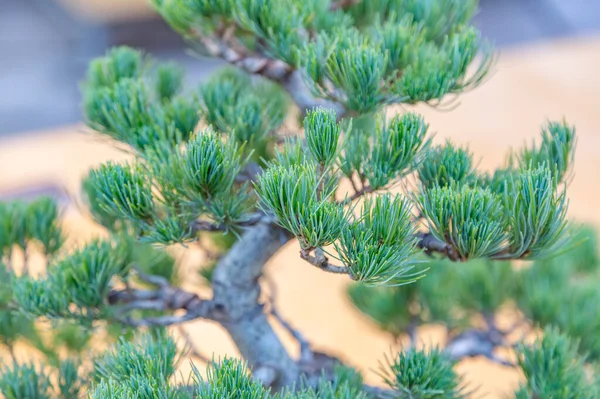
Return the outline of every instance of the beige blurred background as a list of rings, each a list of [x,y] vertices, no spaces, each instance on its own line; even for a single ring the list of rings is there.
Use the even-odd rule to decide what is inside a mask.
[[[160,59],[175,59],[187,66],[189,83],[195,85],[221,64],[217,61],[193,58],[185,54],[185,45],[151,11],[144,0],[59,0],[4,0],[0,5],[0,198],[28,196],[47,192],[60,198],[65,208],[65,224],[73,244],[102,233],[88,221],[76,201],[80,179],[89,168],[108,159],[122,159],[124,155],[86,131],[80,123],[78,84],[90,58],[103,53],[108,45],[129,44],[147,49]],[[460,143],[468,142],[484,170],[500,165],[510,147],[522,145],[538,136],[541,125],[548,119],[565,118],[577,126],[579,141],[576,155],[575,176],[569,187],[570,214],[575,220],[600,225],[600,161],[597,154],[600,147],[600,77],[597,70],[600,60],[600,6],[584,1],[536,0],[484,0],[475,24],[499,46],[499,61],[490,80],[476,91],[462,95],[458,109],[447,112],[419,106],[439,142],[448,138]],[[366,372],[369,382],[378,382],[373,371],[392,348],[391,340],[351,307],[345,295],[347,278],[323,273],[303,263],[298,257],[298,245],[290,244],[270,261],[266,271],[278,285],[278,305],[281,313],[318,348],[334,353]],[[480,387],[478,397],[502,398],[514,391],[520,377],[515,371],[477,359],[462,361],[459,368],[473,387]],[[235,347],[218,325],[198,320],[183,326],[203,353],[235,354]],[[201,254],[193,250],[183,253],[188,289],[198,289],[195,270],[201,258]],[[439,342],[439,328],[432,326],[420,330],[420,337],[425,343]],[[291,350],[296,350],[291,340],[280,330]],[[24,358],[30,354],[23,349],[17,356]]]

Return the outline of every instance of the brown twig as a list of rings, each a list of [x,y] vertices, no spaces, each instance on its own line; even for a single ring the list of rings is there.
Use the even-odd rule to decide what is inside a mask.
[[[318,249],[315,250],[316,257],[311,255],[309,250],[302,249],[300,252],[300,257],[312,265],[322,270],[330,273],[341,274],[348,274],[352,279],[351,271],[346,267],[338,266],[329,264],[328,258],[324,256],[322,250]]]
[[[348,205],[355,201],[357,199],[367,194],[372,193],[375,191],[369,186],[364,186],[360,189],[358,189],[355,183],[352,179],[350,179],[352,186],[354,190],[354,194],[349,197],[344,198],[344,199],[338,202],[343,205]]]
[[[357,3],[357,0],[339,0],[331,3],[329,9],[331,11],[333,11],[341,9],[346,9],[353,5]]]
[[[433,253],[437,253],[441,254],[445,256],[449,259],[453,261],[460,261],[462,260],[454,248],[448,244],[438,239],[431,233],[419,233],[415,236],[418,240],[417,245],[420,248],[424,249],[426,254],[430,255]]]
[[[125,324],[133,326],[167,326],[201,318],[214,319],[215,304],[210,300],[202,299],[195,294],[170,285],[167,279],[161,276],[149,275],[139,271],[137,273],[140,279],[158,288],[154,290],[144,290],[127,288],[123,290],[112,290],[108,296],[108,304],[119,306],[117,319]],[[122,316],[134,310],[186,311],[183,315],[167,315],[137,319],[127,316]]]

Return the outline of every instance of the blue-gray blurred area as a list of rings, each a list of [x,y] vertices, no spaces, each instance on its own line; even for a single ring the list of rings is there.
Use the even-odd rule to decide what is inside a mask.
[[[0,135],[21,134],[28,131],[50,129],[80,121],[81,117],[78,85],[82,80],[87,62],[93,57],[103,54],[108,47],[119,44],[127,44],[145,49],[159,59],[175,59],[185,64],[190,82],[198,82],[221,64],[215,60],[199,59],[186,53],[186,44],[175,34],[152,11],[146,0],[0,0]],[[484,34],[499,47],[513,46],[526,42],[545,40],[567,36],[583,35],[600,31],[600,0],[481,0],[476,22]]]

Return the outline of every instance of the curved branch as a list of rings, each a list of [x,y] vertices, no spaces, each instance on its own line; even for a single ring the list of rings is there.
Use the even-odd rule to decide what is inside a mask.
[[[276,371],[276,375],[271,384],[275,389],[297,383],[300,375],[299,367],[292,359],[275,333],[267,318],[259,301],[260,291],[259,279],[265,264],[290,238],[283,229],[269,223],[261,222],[247,230],[224,257],[218,263],[214,271],[212,282],[214,296],[213,300],[215,309],[213,316],[227,330],[245,359],[253,370],[262,370],[270,367]]]
[[[197,34],[195,35],[210,56],[222,59],[230,64],[235,66],[250,74],[262,76],[279,84],[287,91],[292,99],[297,104],[303,116],[310,109],[319,106],[334,109],[339,120],[346,114],[347,110],[339,103],[313,96],[304,82],[300,72],[292,66],[282,61],[269,58],[263,55],[252,52],[246,49],[242,50],[236,49],[232,46],[228,45],[226,41],[213,37]]]
[[[415,235],[418,240],[417,246],[425,251],[426,254],[430,255],[433,253],[438,253],[444,256],[453,261],[460,261],[462,260],[454,248],[448,244],[438,239],[431,233],[419,233]]]
[[[458,361],[465,358],[470,357],[484,356],[493,362],[506,366],[515,367],[514,363],[502,358],[493,352],[498,347],[505,346],[504,337],[498,334],[498,331],[488,330],[482,330],[472,329],[459,334],[450,341],[444,350],[452,360]]]
[[[227,224],[221,223],[217,224],[204,220],[198,220],[194,222],[192,227],[194,232],[224,232],[229,230],[233,227]],[[248,216],[246,220],[239,221],[235,223],[235,227],[247,227],[255,225],[262,221],[266,221],[266,216],[262,213],[255,213]]]
[[[170,286],[167,280],[161,276],[148,275],[138,271],[138,276],[144,281],[157,286],[156,290],[147,290],[127,288],[123,290],[113,290],[109,292],[107,302],[111,305],[121,305],[117,312],[117,318],[120,322],[132,326],[165,326],[181,323],[200,318],[213,319],[214,302],[210,300],[203,299],[194,293]],[[130,316],[122,316],[134,310],[186,311],[183,315],[167,315],[135,319]]]
[[[221,59],[243,70],[248,73],[260,75],[280,83],[284,81],[294,69],[289,65],[283,61],[271,59],[258,54],[237,50],[230,46],[225,42],[216,38],[198,34],[196,36],[210,56]]]
[[[341,274],[346,274],[353,278],[350,270],[346,267],[329,264],[328,258],[324,255],[321,249],[317,248],[315,251],[315,256],[310,255],[310,251],[302,249],[300,252],[300,257],[312,265],[322,270],[330,273]]]
[[[300,362],[307,362],[313,360],[313,352],[308,341],[301,332],[291,326],[291,325],[279,312],[276,306],[277,288],[273,281],[267,277],[264,279],[267,281],[269,289],[269,312],[279,323],[282,327],[286,329],[291,336],[298,342],[300,349]]]

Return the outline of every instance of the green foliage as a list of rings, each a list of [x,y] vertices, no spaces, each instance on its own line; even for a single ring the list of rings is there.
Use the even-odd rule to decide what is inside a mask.
[[[0,206],[0,214],[2,226],[2,230],[3,236],[2,240],[4,245],[4,250],[9,252],[9,257],[13,246],[17,246],[23,249],[27,248],[27,240],[30,235],[28,231],[28,217],[27,213],[28,207],[26,203],[21,201],[15,201],[4,204],[3,202]]]
[[[343,149],[344,153],[340,159],[340,168],[345,175],[350,178],[356,172],[362,180],[369,183],[370,187],[374,190],[385,187],[391,182],[404,176],[416,167],[422,160],[429,143],[426,137],[428,126],[420,115],[411,112],[396,116],[387,124],[382,117],[378,122],[374,132],[354,132],[346,138]]]
[[[242,166],[242,149],[233,143],[223,143],[219,137],[209,129],[198,133],[193,140],[189,142],[183,155],[183,182],[191,199],[210,200],[228,191],[232,187],[236,177]]]
[[[600,393],[593,381],[596,377],[587,373],[584,365],[585,358],[578,354],[578,343],[555,329],[545,328],[543,337],[538,339],[533,345],[529,346],[522,344],[517,349],[519,365],[525,374],[526,381],[516,393],[516,398],[520,399],[533,398],[561,398],[588,399],[597,398]]]
[[[422,162],[418,170],[419,174],[419,179],[423,186],[429,189],[436,186],[445,187],[454,184],[459,185],[473,183],[476,177],[473,162],[473,156],[467,148],[458,148],[448,141],[445,145],[432,147],[426,156],[426,162]]]
[[[446,94],[458,93],[477,86],[483,81],[493,61],[492,53],[486,44],[481,42],[478,32],[473,28],[467,28],[457,29],[456,33],[445,38],[444,42],[438,46],[430,42],[419,47],[419,52],[414,63],[408,66],[403,72],[402,77],[394,82],[394,90],[397,96],[410,103],[423,102],[430,102],[435,99],[439,103]],[[472,75],[467,76],[467,69],[473,62],[478,52],[482,53],[482,60]]]
[[[58,218],[59,214],[58,206],[54,200],[48,197],[41,197],[28,203],[18,200],[0,203],[0,257],[6,253],[10,259],[14,245],[24,250],[32,251],[31,244],[37,244],[44,256],[52,256],[61,248],[64,239]]]
[[[217,74],[199,88],[203,115],[207,123],[213,126],[217,131],[231,135],[237,141],[241,143],[248,142],[251,148],[263,150],[269,134],[276,130],[283,122],[290,102],[280,88],[264,80],[254,81],[244,74],[234,70],[226,69]]]
[[[374,47],[361,35],[355,31],[349,31],[339,35],[341,40],[325,63],[327,76],[335,86],[342,88],[346,97],[341,100],[345,106],[360,113],[369,113],[375,111],[385,99],[382,83],[388,62],[387,54]]]
[[[192,395],[184,391],[168,387],[164,380],[150,380],[142,376],[135,375],[129,380],[127,386],[114,380],[104,380],[99,383],[94,385],[89,395],[89,399],[119,398],[124,399],[137,399],[141,398],[156,399],[193,399]]]
[[[381,329],[389,333],[394,337],[398,337],[407,331],[410,324],[412,315],[410,311],[413,287],[421,282],[417,282],[413,284],[399,287],[373,287],[363,284],[351,284],[348,289],[348,294],[354,306],[373,321]]]
[[[551,256],[568,244],[570,238],[567,232],[567,226],[566,215],[567,207],[565,191],[558,193],[556,183],[553,179],[550,170],[543,164],[535,169],[523,171],[517,181],[512,183],[514,191],[505,193],[504,200],[510,227],[508,237],[511,257],[531,259]]]
[[[174,63],[166,63],[158,67],[156,73],[156,91],[159,99],[166,101],[171,100],[175,95],[181,91],[183,83],[184,71],[182,67]]]
[[[436,238],[451,245],[456,251],[459,257],[464,260],[475,258],[492,257],[499,253],[503,247],[507,238],[504,229],[504,215],[500,197],[485,189],[478,187],[459,186],[453,185],[444,187],[437,186],[427,190],[421,188],[421,192],[417,199],[420,212],[427,220],[430,229]]]
[[[212,361],[207,368],[207,375],[206,380],[202,377],[197,369],[194,369],[196,387],[198,396],[204,399],[232,399],[236,398],[251,399],[268,399],[268,391],[257,381],[251,378],[249,371],[244,363],[236,359],[229,358],[225,358],[220,362]]]
[[[333,160],[337,157],[337,151],[341,130],[341,126],[336,120],[335,111],[322,108],[317,108],[308,112],[304,121],[304,131],[309,149],[316,162],[323,166],[327,166],[331,164]]]
[[[79,365],[75,361],[68,359],[63,361],[59,361],[56,367],[51,367],[37,366],[32,363],[26,363],[20,364],[14,361],[12,364],[2,366],[0,370],[0,393],[7,399],[49,399],[53,398],[70,399],[74,399],[81,398],[82,389],[86,382],[85,376],[80,373]]]
[[[397,391],[401,397],[407,396],[411,398],[428,399],[459,399],[466,398],[468,394],[461,379],[453,369],[454,364],[440,349],[434,348],[428,352],[412,350],[401,352],[392,360],[387,359],[387,364],[381,366],[381,374],[386,384]]]
[[[235,180],[248,158],[242,158],[244,147],[230,142],[226,142],[209,128],[199,132],[181,150],[164,146],[148,151],[144,157],[146,162],[140,162],[132,166],[108,163],[91,172],[84,185],[89,202],[93,201],[92,212],[98,221],[112,230],[133,227],[142,241],[165,244],[194,240],[193,221],[202,215],[228,227],[244,220],[251,204],[247,188],[236,184]]]
[[[517,296],[517,288],[520,276],[509,262],[491,262],[487,260],[473,260],[459,267],[453,262],[446,260],[431,260],[427,265],[426,276],[411,284],[397,287],[370,287],[363,284],[354,284],[349,287],[348,294],[354,306],[384,331],[388,332],[396,339],[410,330],[424,324],[438,323],[446,325],[450,329],[461,329],[470,324],[469,318],[476,314],[493,314],[502,306]]]
[[[372,200],[365,201],[360,218],[352,223],[342,231],[339,243],[336,243],[336,248],[345,266],[349,268],[353,279],[371,285],[390,284],[400,284],[413,281],[421,275],[421,270],[414,271],[416,264],[415,257],[418,252],[414,236],[415,228],[411,222],[411,206],[409,202],[398,195],[392,196],[388,194],[380,196]]]
[[[235,0],[233,13],[236,23],[243,29],[248,31],[267,44],[267,52],[274,58],[280,59],[291,65],[296,65],[297,50],[305,40],[306,34],[304,30],[304,19],[309,16],[302,13],[303,9],[300,1],[287,0],[272,2],[265,0]]]
[[[382,105],[401,102],[440,102],[447,94],[458,93],[479,85],[487,74],[493,59],[487,45],[480,40],[478,32],[474,28],[461,26],[455,29],[439,43],[427,40],[427,31],[409,15],[400,19],[390,18],[387,22],[377,25],[369,35],[354,28],[340,28],[332,32],[322,32],[315,42],[308,43],[303,51],[302,66],[308,79],[307,83],[315,95],[328,98],[341,103],[348,109],[359,114],[366,114],[380,109]],[[473,73],[468,76],[467,69],[481,49],[484,57]]]
[[[152,195],[151,185],[149,180],[141,166],[137,165],[123,165],[109,162],[90,172],[89,182],[90,186],[95,190],[96,197],[103,212],[112,214],[116,218],[121,218],[134,222],[151,220],[154,206]]]
[[[118,218],[110,209],[105,208],[102,204],[104,203],[103,194],[100,187],[95,184],[98,172],[94,170],[91,170],[82,181],[81,187],[83,200],[93,219],[99,224],[111,231],[118,230],[123,221]]]
[[[0,391],[6,399],[49,399],[53,397],[50,392],[51,386],[49,376],[46,371],[32,364],[22,364],[12,363],[11,365],[3,366],[0,372]]]
[[[45,255],[51,255],[57,252],[63,243],[62,230],[58,221],[58,207],[55,201],[48,197],[42,197],[28,204],[28,218],[27,223],[30,237],[38,241],[41,245]]]
[[[529,267],[522,270],[518,277],[518,289],[515,295],[518,306],[528,318],[541,327],[554,326],[570,336],[578,339],[580,349],[588,354],[590,359],[595,360],[600,357],[600,319],[597,308],[600,308],[600,295],[597,289],[597,271],[600,264],[597,257],[597,248],[586,248],[585,243],[594,242],[595,234],[585,235],[588,240],[573,250],[558,257],[550,259],[537,260]],[[582,261],[589,261],[588,266],[582,266]],[[581,230],[579,237],[587,233]]]
[[[54,324],[53,323],[52,347],[66,350],[71,355],[76,356],[82,353],[90,342],[93,332],[83,327],[73,320],[56,320]],[[63,372],[66,373],[65,378],[68,378],[72,373],[71,369],[75,368],[76,364],[69,360],[63,366],[67,369]]]
[[[574,160],[574,151],[576,143],[575,134],[575,128],[568,125],[566,121],[560,122],[549,122],[542,130],[542,139],[538,148],[535,144],[530,148],[525,148],[520,153],[515,154],[516,162],[521,168],[535,167],[544,164],[548,166],[555,182],[560,182],[564,180]]]
[[[295,165],[290,167],[274,166],[268,169],[260,176],[256,185],[256,191],[261,201],[260,206],[267,212],[274,214],[277,223],[295,235],[304,249],[312,249],[332,244],[339,236],[346,224],[346,211],[342,205],[329,201],[336,187],[326,186],[324,179],[319,177],[314,166],[310,165]]]
[[[94,240],[86,246],[59,260],[49,267],[48,275],[40,279],[24,276],[14,280],[13,287],[15,300],[22,311],[33,316],[75,318],[81,320],[98,317],[98,309],[102,308],[106,302],[107,295],[112,285],[113,277],[124,277],[131,265],[128,261],[124,248],[114,241],[106,240]],[[75,309],[71,308],[71,304],[76,305]]]
[[[67,360],[60,362],[57,372],[58,372],[58,376],[56,384],[61,398],[66,399],[77,399],[81,397],[86,380],[81,374],[79,369],[80,365],[71,359],[67,359]]]
[[[333,378],[328,378],[325,374],[320,378],[316,387],[308,387],[296,392],[289,393],[276,397],[278,399],[368,399],[369,397],[363,390],[363,385],[362,376],[354,369],[340,365],[335,365],[333,372]]]
[[[415,24],[411,16],[407,16],[401,19],[396,18],[391,18],[387,21],[375,25],[372,29],[372,34],[375,38],[375,42],[380,42],[383,50],[388,52],[388,58],[387,73],[392,74],[396,71],[403,70],[410,65],[415,62],[417,54],[415,50],[424,43],[423,25]]]
[[[147,333],[141,334],[133,341],[120,340],[112,349],[104,353],[94,361],[94,367],[91,377],[93,381],[90,397],[96,399],[111,397],[130,398],[177,399],[192,398],[189,394],[179,390],[169,383],[169,378],[174,374],[178,353],[176,343],[163,331],[159,331],[153,334]]]
[[[182,88],[183,71],[177,65],[170,63],[158,66],[155,76],[146,76],[146,72],[144,57],[141,52],[127,47],[120,47],[108,52],[106,56],[93,61],[88,71],[87,80],[83,86],[84,108],[88,125],[96,130],[128,145],[138,152],[143,152],[161,142],[165,142],[174,145],[186,140],[193,130],[199,119],[195,99],[187,100],[175,96]]]
[[[175,260],[167,251],[152,245],[139,243],[133,243],[132,256],[132,262],[136,265],[138,269],[149,275],[161,276],[167,279],[172,284],[176,285],[179,281]]]
[[[348,10],[359,26],[370,24],[374,22],[394,20],[394,18],[402,20],[408,19],[412,20],[425,31],[428,39],[433,40],[440,40],[456,26],[466,24],[475,13],[477,6],[477,0],[455,0],[433,1],[405,0],[372,0],[370,1],[358,1]]]
[[[84,92],[84,105],[88,124],[95,129],[109,135],[115,139],[131,145],[137,149],[143,149],[152,139],[147,136],[152,134],[157,135],[165,127],[160,125],[160,107],[150,102],[150,93],[144,81],[126,78],[119,81],[112,86],[108,86]]]
[[[88,68],[86,79],[86,85],[93,89],[113,86],[121,80],[140,77],[143,73],[146,66],[146,61],[143,54],[139,51],[125,46],[111,48],[105,56],[92,60]]]
[[[584,225],[574,229],[572,242],[576,243],[570,251],[563,255],[554,259],[555,262],[567,263],[575,274],[592,274],[596,272],[600,266],[600,258],[598,241],[598,237],[595,228],[589,225]]]
[[[466,265],[458,270],[457,274],[457,278],[461,280],[457,285],[457,304],[465,310],[481,312],[488,315],[493,314],[504,304],[514,296],[514,291],[517,280],[517,275],[510,262],[501,262],[486,260],[479,260],[470,262]]]
[[[148,380],[165,381],[175,372],[175,366],[178,351],[175,341],[163,331],[159,331],[154,334],[146,333],[140,334],[135,341],[127,341],[122,339],[110,350],[106,352],[94,361],[94,369],[91,377],[96,382],[112,380],[127,384],[132,377],[144,377]]]

